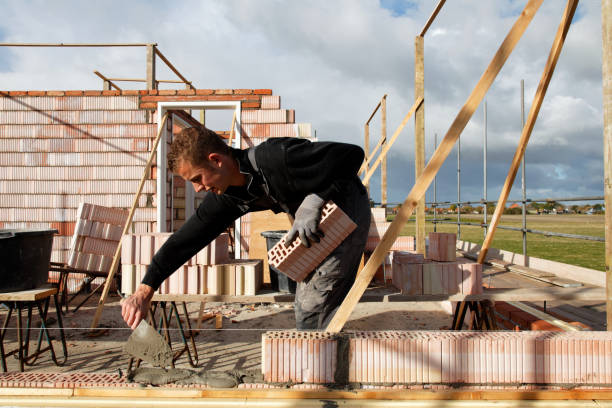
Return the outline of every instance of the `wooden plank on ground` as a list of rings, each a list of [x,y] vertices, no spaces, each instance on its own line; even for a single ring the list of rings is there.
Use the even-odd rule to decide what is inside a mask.
[[[489,88],[526,29],[543,0],[530,0],[506,37],[466,102],[451,125],[447,133],[420,177],[416,181],[414,186],[368,262],[357,278],[350,291],[337,311],[326,329],[327,332],[339,332],[347,321],[352,311],[372,279],[379,265],[413,212],[419,199],[423,196],[474,112],[484,97]]]
[[[478,263],[483,263],[486,258],[487,251],[492,242],[511,189],[531,134],[540,110],[541,106],[560,54],[576,8],[578,4],[578,0],[568,0],[565,10],[558,29],[533,102],[526,122],[523,128],[521,136],[506,179],[500,195],[478,258]]]

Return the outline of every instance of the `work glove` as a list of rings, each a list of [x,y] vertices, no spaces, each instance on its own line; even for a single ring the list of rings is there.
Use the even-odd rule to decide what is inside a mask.
[[[321,208],[323,207],[324,201],[322,198],[315,194],[311,194],[306,196],[298,208],[295,214],[295,218],[291,229],[288,233],[286,239],[287,245],[290,245],[295,239],[299,235],[302,245],[309,248],[311,242],[319,242],[324,235],[318,228],[321,217]]]

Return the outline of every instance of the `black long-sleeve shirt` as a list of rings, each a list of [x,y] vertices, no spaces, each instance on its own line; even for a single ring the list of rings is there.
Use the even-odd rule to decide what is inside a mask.
[[[258,170],[254,169],[248,157],[248,150],[231,149],[231,154],[237,160],[240,172],[247,176],[247,185],[239,187],[231,186],[221,196],[211,192],[206,193],[202,202],[196,211],[179,230],[174,233],[158,251],[155,255],[142,282],[157,290],[163,281],[195,254],[228,228],[239,217],[249,212],[267,210],[278,212],[285,211],[293,215],[306,195],[315,193],[325,200],[333,199],[340,207],[342,185],[357,178],[357,172],[364,158],[363,150],[356,145],[332,142],[311,142],[307,139],[291,138],[272,138],[251,149],[255,149],[255,160]]]

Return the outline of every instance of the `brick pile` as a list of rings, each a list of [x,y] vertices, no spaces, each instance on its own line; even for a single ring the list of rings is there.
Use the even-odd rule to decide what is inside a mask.
[[[286,244],[286,235],[268,251],[268,259],[269,265],[276,267],[279,271],[285,274],[297,282],[301,282],[356,228],[356,224],[334,203],[330,201],[323,206],[319,229],[324,233],[324,237],[318,243],[312,242],[309,248],[302,245],[302,240],[298,237],[289,245]]]
[[[263,265],[262,260],[230,260],[228,249],[228,233],[223,233],[189,260],[162,283],[157,293],[162,294],[203,294],[226,295],[255,295],[262,285]],[[133,293],[143,278],[154,254],[169,237],[172,233],[148,233],[144,234],[130,234],[123,237],[122,242],[122,276],[121,291],[125,294]]]
[[[482,265],[477,263],[464,261],[458,262],[433,262],[419,254],[401,251],[394,251],[392,267],[392,282],[403,294],[414,295],[433,295],[474,294],[482,293]]]
[[[305,382],[322,383],[337,382],[381,384],[388,383],[437,384],[503,384],[612,385],[612,332],[440,332],[418,331],[351,332],[332,336],[323,332],[266,332],[262,337],[262,370],[265,380],[271,382]]]

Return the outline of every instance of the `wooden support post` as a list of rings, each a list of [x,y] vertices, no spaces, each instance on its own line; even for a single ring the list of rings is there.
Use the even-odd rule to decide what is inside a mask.
[[[418,179],[422,173],[425,166],[425,141],[424,118],[424,103],[415,111],[415,179]],[[424,37],[418,35],[415,39],[415,101],[419,98],[424,98]],[[425,254],[425,195],[419,199],[416,211],[416,253]]]
[[[606,290],[607,330],[612,331],[612,0],[602,0],[602,70],[603,92],[604,136],[604,184],[605,206],[605,250]]]
[[[477,261],[479,263],[483,263],[486,257],[489,248],[493,239],[519,167],[545,95],[560,54],[576,8],[579,0],[568,0],[562,19],[559,26],[533,102],[526,122],[522,130],[522,133],[505,182],[501,192]]]
[[[423,101],[422,98],[415,102],[401,123],[398,127],[389,141],[382,150],[380,154],[372,166],[366,174],[362,182],[366,185],[368,184],[371,177],[383,159],[386,155],[403,129],[416,110]]]
[[[156,78],[156,46],[153,44],[148,44],[146,47],[146,79],[147,89],[151,90],[158,88]]]
[[[146,164],[136,193],[135,193],[131,209],[122,231],[121,236],[122,237],[127,233],[132,221],[146,178],[149,173],[151,165],[156,155],[157,147],[164,130],[168,115],[169,114],[165,114],[162,119],[162,123],[155,140],[148,160]],[[117,245],[111,266],[108,275],[106,279],[104,288],[99,300],[99,303],[92,322],[91,329],[95,329],[97,326],[107,297],[116,271],[119,265],[121,253],[121,245]]]
[[[327,332],[340,332],[374,275],[378,267],[414,210],[420,197],[424,194],[447,157],[456,141],[485,95],[489,88],[531,21],[534,15],[544,0],[530,0],[527,4],[503,42],[464,105],[451,125],[447,133],[420,177],[416,180],[415,184],[386,232],[362,271],[359,275],[345,299],[336,312],[326,329]]]
[[[385,156],[382,161],[381,168],[381,206],[386,208],[387,200],[387,157]],[[387,129],[387,119],[386,98],[385,94],[381,100],[381,146],[384,147],[386,143]]]
[[[206,126],[205,114],[205,110],[203,109],[201,110],[200,111],[200,123],[204,126]]]
[[[231,148],[232,144],[233,138],[235,134],[236,118],[236,112],[234,111],[232,120],[231,125],[229,138],[228,142],[228,146],[230,146]]]

